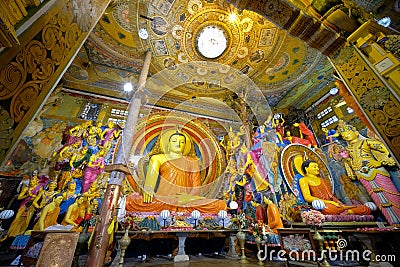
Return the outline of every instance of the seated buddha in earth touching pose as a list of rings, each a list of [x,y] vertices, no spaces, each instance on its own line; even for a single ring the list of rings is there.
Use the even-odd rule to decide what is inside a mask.
[[[361,205],[345,205],[338,200],[333,194],[330,185],[323,179],[319,177],[319,168],[317,163],[311,160],[306,160],[302,165],[302,170],[305,174],[303,178],[300,178],[299,182],[300,188],[304,198],[304,200],[310,203],[316,200],[320,200],[324,202],[325,206],[321,211],[324,214],[329,214],[336,215],[344,213],[345,214],[351,214],[366,215],[371,214],[371,210],[367,206]]]
[[[201,195],[202,189],[200,167],[199,159],[195,156],[195,151],[191,139],[185,132],[177,130],[167,130],[161,134],[155,148],[156,151],[151,154],[145,178],[142,195],[134,194],[127,198],[126,211],[160,211],[166,209],[173,211],[191,211],[195,209],[207,213],[213,213],[226,208],[226,204],[223,200],[207,199]]]

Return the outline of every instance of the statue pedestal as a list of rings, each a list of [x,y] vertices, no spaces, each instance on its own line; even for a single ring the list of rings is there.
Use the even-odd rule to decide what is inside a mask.
[[[185,243],[187,236],[188,238],[189,233],[179,232],[181,233],[176,233],[177,238],[178,236],[178,241],[179,243],[177,255],[174,258],[174,262],[189,261],[189,257],[185,252]]]
[[[229,235],[229,249],[226,256],[229,258],[235,259],[239,259],[240,258],[236,251],[236,246],[235,242],[236,238],[236,232],[231,232]]]

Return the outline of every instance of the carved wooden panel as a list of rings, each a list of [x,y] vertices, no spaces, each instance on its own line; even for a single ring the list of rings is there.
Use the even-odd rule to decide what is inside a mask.
[[[48,266],[69,267],[71,266],[73,258],[79,235],[80,234],[76,232],[64,233],[48,233],[43,244],[36,266]]]
[[[2,52],[2,63],[0,70],[0,162],[4,162],[11,149],[20,138],[21,134],[56,84],[70,63],[71,59],[82,45],[89,32],[87,32],[96,22],[111,0],[98,2],[91,0],[59,0],[25,32],[20,36],[21,46],[9,48]]]
[[[398,95],[384,84],[381,79],[370,67],[367,63],[353,46],[346,46],[331,58],[337,69],[358,103],[372,123],[375,128],[391,151],[393,156],[400,162],[400,103]]]

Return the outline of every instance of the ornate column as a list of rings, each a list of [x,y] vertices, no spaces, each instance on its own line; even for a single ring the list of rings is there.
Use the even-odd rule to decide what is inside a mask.
[[[357,103],[375,130],[389,149],[392,155],[399,165],[400,159],[400,125],[399,121],[400,97],[397,91],[389,86],[382,77],[376,71],[357,48],[349,44],[349,45],[343,48],[335,55],[331,57],[332,63],[344,82]]]
[[[107,230],[115,215],[116,209],[120,195],[120,188],[125,177],[125,174],[129,174],[129,170],[126,166],[126,162],[129,156],[130,150],[132,146],[132,140],[134,133],[134,129],[136,125],[141,105],[141,94],[144,88],[146,82],[151,60],[151,52],[147,50],[140,77],[139,75],[138,87],[130,103],[126,124],[124,129],[120,146],[117,153],[115,163],[112,165],[106,167],[106,171],[111,172],[110,179],[106,191],[100,213],[100,217],[96,225],[88,253],[87,261],[85,266],[89,267],[96,266],[103,266],[110,236]]]

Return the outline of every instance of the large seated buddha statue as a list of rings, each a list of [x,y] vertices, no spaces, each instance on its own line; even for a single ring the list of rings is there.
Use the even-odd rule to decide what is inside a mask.
[[[196,156],[194,147],[191,139],[188,134],[178,129],[174,129],[165,131],[161,134],[155,146],[149,155],[149,161],[145,175],[144,183],[141,194],[135,193],[128,197],[126,201],[126,210],[132,212],[158,212],[166,209],[177,212],[190,212],[196,209],[203,213],[214,213],[226,209],[226,205],[225,201],[216,199],[208,199],[204,196],[208,188],[201,185],[201,174],[200,161]]]

